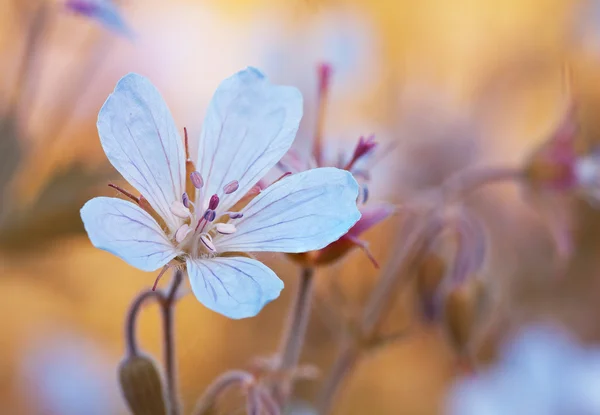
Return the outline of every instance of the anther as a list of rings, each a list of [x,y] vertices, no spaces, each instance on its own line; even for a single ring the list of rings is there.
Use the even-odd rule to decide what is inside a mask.
[[[170,207],[170,211],[176,216],[183,219],[187,218],[191,215],[189,210],[182,202],[178,201],[174,201],[171,205]]]
[[[217,223],[216,228],[217,232],[226,235],[233,234],[237,230],[235,226],[235,225],[228,223]]]
[[[201,175],[198,171],[193,171],[190,175],[190,179],[192,183],[195,188],[200,189],[204,186],[204,181]]]
[[[227,212],[226,214],[232,219],[238,219],[243,217],[243,213],[239,212]]]
[[[215,194],[211,196],[209,203],[208,209],[213,210],[214,210],[217,208],[220,201],[219,197]]]
[[[177,243],[181,243],[191,231],[190,226],[186,224],[184,224],[177,230],[175,234],[175,238]]]
[[[208,209],[205,213],[203,217],[207,222],[211,222],[215,219],[216,215],[216,213],[214,210]]]
[[[236,191],[239,187],[239,182],[236,180],[234,180],[224,186],[223,189],[224,193],[226,194],[230,194]]]
[[[203,244],[209,251],[214,252],[216,251],[216,249],[212,241],[208,235],[206,234],[202,234],[199,239]]]
[[[188,208],[190,207],[190,202],[189,197],[187,193],[188,192],[184,192],[182,196],[182,202],[185,207]]]

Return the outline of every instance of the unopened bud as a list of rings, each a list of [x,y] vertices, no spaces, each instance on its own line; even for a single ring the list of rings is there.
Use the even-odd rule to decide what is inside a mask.
[[[444,312],[444,321],[447,334],[450,341],[457,353],[462,354],[468,351],[469,344],[474,332],[475,326],[482,310],[483,294],[483,286],[480,280],[474,278],[469,281],[455,288],[447,294],[445,301]]]
[[[190,175],[190,179],[192,183],[195,188],[200,189],[204,186],[204,181],[201,175],[198,171],[193,171]]]
[[[224,193],[226,194],[230,194],[236,191],[239,187],[239,182],[236,180],[234,180],[224,186],[223,189]]]
[[[137,415],[166,415],[166,407],[163,396],[163,385],[161,377],[155,365],[151,359],[143,356],[129,356],[119,365],[119,382],[123,395],[132,414]]]

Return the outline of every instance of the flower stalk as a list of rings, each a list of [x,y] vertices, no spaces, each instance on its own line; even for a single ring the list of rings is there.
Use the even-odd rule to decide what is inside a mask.
[[[429,241],[443,229],[443,223],[435,218],[438,211],[437,207],[430,210],[419,220],[408,225],[397,240],[401,242],[394,257],[372,292],[363,313],[358,333],[352,338],[341,343],[340,350],[318,398],[318,414],[326,414],[330,412],[334,401],[358,362],[362,353],[382,344],[381,340],[380,328],[398,295],[399,290],[409,282],[409,276],[414,274],[413,269],[415,262],[426,250]],[[522,179],[523,175],[521,169],[505,168],[483,168],[468,171],[450,178],[441,187],[442,203],[452,203],[464,198],[474,191],[488,184]]]
[[[310,267],[304,267],[301,272],[298,290],[288,316],[288,322],[282,340],[280,352],[279,368],[279,372],[286,374],[291,373],[298,365],[302,348],[303,347],[310,315],[313,294],[314,278],[314,268]],[[274,394],[283,409],[292,391],[293,385],[293,376],[285,376],[283,381],[276,386]]]

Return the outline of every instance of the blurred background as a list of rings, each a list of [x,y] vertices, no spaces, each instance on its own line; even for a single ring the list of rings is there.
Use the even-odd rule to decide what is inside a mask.
[[[349,153],[360,135],[374,134],[381,145],[391,149],[372,171],[371,199],[401,203],[468,165],[519,166],[551,133],[573,94],[580,108],[581,135],[595,143],[600,124],[595,114],[600,108],[600,3],[568,0],[426,0],[417,2],[408,0],[205,0],[125,0],[115,3],[128,29],[121,31],[65,6],[64,1],[2,0],[0,4],[0,251],[0,400],[4,414],[126,414],[117,383],[116,368],[124,352],[123,327],[125,312],[134,294],[152,284],[156,275],[139,271],[107,253],[93,248],[83,230],[78,211],[86,200],[97,195],[116,195],[107,182],[123,183],[103,155],[95,125],[98,111],[120,77],[134,71],[149,77],[162,93],[180,128],[187,127],[193,140],[199,136],[204,112],[218,82],[248,65],[259,67],[276,83],[296,85],[305,95],[305,116],[296,144],[307,147],[315,124],[318,63],[327,62],[334,68],[324,138]],[[488,359],[504,334],[536,318],[562,321],[587,342],[600,341],[598,255],[600,213],[583,200],[569,203],[576,249],[563,278],[556,278],[553,268],[554,248],[545,222],[523,197],[523,188],[503,184],[480,191],[469,202],[487,228],[489,249],[484,272],[494,288],[491,322],[483,335],[481,359]],[[404,292],[396,318],[412,326],[411,336],[363,359],[335,406],[335,414],[442,414],[443,398],[457,371],[455,355],[441,327],[418,322],[414,296]],[[245,367],[255,357],[275,353],[299,269],[281,256],[261,256],[287,284],[281,296],[255,318],[235,322],[210,311],[188,295],[175,310],[181,395],[187,411],[212,379],[226,369]],[[327,279],[335,277],[358,308],[364,298],[363,287],[372,283],[378,273],[365,256],[356,250],[342,263],[318,270],[318,296],[302,360],[326,370],[337,348],[321,303],[328,303]],[[372,252],[382,264],[393,254],[390,242],[400,229],[400,219],[394,218],[368,232]],[[140,322],[139,334],[144,351],[160,357],[159,314],[149,305]],[[309,402],[319,389],[320,379],[298,383],[298,395]]]

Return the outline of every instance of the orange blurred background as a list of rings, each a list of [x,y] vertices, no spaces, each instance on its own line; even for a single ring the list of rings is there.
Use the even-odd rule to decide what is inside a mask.
[[[305,117],[296,144],[309,141],[315,118],[316,64],[327,60],[335,70],[324,135],[349,153],[359,135],[374,133],[382,145],[394,144],[394,150],[373,170],[372,198],[402,203],[421,189],[437,184],[451,173],[470,164],[517,165],[549,134],[565,107],[571,90],[580,104],[584,135],[592,142],[600,125],[593,113],[600,109],[600,6],[593,12],[591,3],[562,0],[426,0],[418,2],[407,0],[254,0],[187,1],[123,0],[119,7],[135,35],[130,39],[101,28],[97,23],[65,11],[60,2],[6,0],[0,3],[1,98],[0,189],[0,313],[3,322],[0,343],[0,401],[5,414],[77,414],[90,402],[98,402],[93,413],[127,413],[118,388],[116,368],[124,352],[123,321],[129,303],[137,292],[152,285],[155,275],[136,270],[110,254],[91,247],[77,213],[85,201],[95,195],[115,195],[105,184],[120,180],[102,153],[95,126],[98,110],[121,76],[136,71],[150,78],[164,96],[179,126],[198,138],[205,109],[219,81],[248,65],[260,67],[274,82],[298,86],[305,96]],[[575,205],[577,250],[566,279],[554,281],[548,260],[553,248],[542,221],[521,197],[521,189],[507,184],[481,191],[471,202],[488,227],[491,246],[485,270],[493,284],[499,328],[490,336],[492,344],[507,329],[537,317],[563,320],[588,340],[600,340],[595,294],[599,292],[597,245],[598,213],[583,202]],[[176,332],[181,396],[187,411],[213,378],[226,369],[246,367],[253,357],[274,354],[297,281],[295,265],[274,254],[262,257],[287,284],[281,296],[254,318],[235,322],[212,312],[187,295],[176,309]],[[336,404],[335,414],[441,414],[444,393],[456,373],[454,355],[440,328],[416,323],[408,338],[363,359]],[[318,295],[302,359],[327,370],[337,346],[326,320],[327,279],[337,277],[358,307],[377,273],[365,256],[356,250],[342,263],[318,271]],[[160,358],[159,312],[152,305],[145,310],[139,328],[140,343],[148,353]],[[384,264],[401,222],[396,217],[367,234],[374,255]],[[413,296],[406,292],[397,311],[400,324],[416,320]],[[26,69],[21,62],[33,26],[39,25],[39,41]],[[320,379],[299,383],[297,396],[310,402],[319,389]],[[44,20],[35,21],[41,2],[49,8]],[[28,69],[30,76],[14,96],[21,74]],[[573,82],[565,82],[565,67]],[[16,98],[19,111],[10,111]]]

